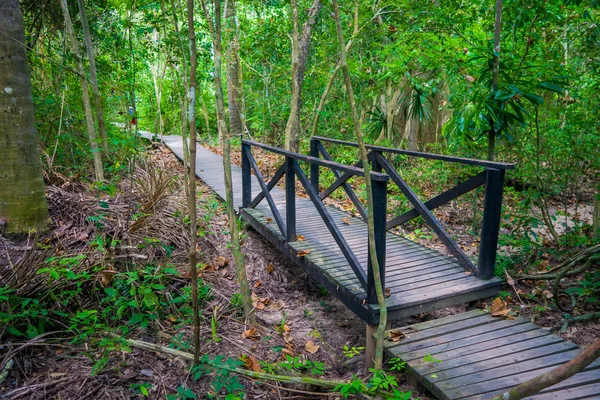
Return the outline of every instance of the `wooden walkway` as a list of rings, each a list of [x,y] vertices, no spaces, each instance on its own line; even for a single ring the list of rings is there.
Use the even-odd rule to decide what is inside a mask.
[[[385,340],[384,347],[387,355],[407,361],[409,375],[440,399],[449,400],[490,399],[523,382],[569,361],[581,351],[577,346],[562,339],[520,317],[510,320],[490,317],[484,310],[476,310],[398,329],[406,336],[396,342]],[[269,186],[272,205],[281,218],[279,223],[264,199],[253,208],[242,208],[242,169],[232,165],[235,208],[240,210],[243,219],[340,300],[368,325],[375,325],[380,317],[377,305],[368,303],[364,287],[350,265],[313,202],[305,198],[295,197],[296,233],[306,240],[288,241],[283,235],[286,218],[286,192],[278,186]],[[496,295],[500,289],[500,281],[496,279],[483,280],[465,272],[464,266],[459,264],[456,259],[392,234],[385,233],[385,285],[391,295],[386,299],[390,321],[412,315]],[[596,361],[580,373],[530,398],[542,400],[559,399],[600,399],[600,361]],[[326,211],[365,271],[368,257],[366,225],[363,221],[333,207],[325,207]],[[222,158],[199,145],[196,163],[198,175],[221,199],[225,198]],[[162,140],[182,160],[183,149],[180,136],[166,136]],[[251,175],[252,198],[264,192],[260,186],[268,184]],[[151,134],[142,132],[142,136],[150,138]]]
[[[477,400],[490,399],[517,385],[570,361],[581,351],[577,346],[529,322],[521,316],[511,320],[492,317],[482,309],[397,329],[407,336],[397,342],[385,341],[384,345],[387,353],[393,357],[398,357],[407,362],[410,375],[437,397],[446,400]],[[600,399],[600,359],[580,373],[529,398],[539,400],[551,400]]]
[[[500,290],[501,284],[498,279],[482,280],[468,274],[453,258],[388,232],[386,236],[386,286],[391,295],[386,299],[389,319],[394,320],[458,304],[496,295]],[[379,313],[377,304],[367,304],[365,291],[332,237],[310,199],[297,197],[296,202],[297,233],[307,240],[289,242],[282,236],[270,209],[264,200],[254,208],[241,209],[242,218],[259,232],[363,320],[372,325],[378,323]],[[327,206],[328,210],[362,266],[367,266],[367,228],[363,221],[333,207]],[[196,166],[197,175],[223,199],[225,198],[222,157],[199,145]],[[232,172],[235,208],[240,209],[242,204],[241,182],[242,178],[242,169],[232,164]],[[181,136],[164,136],[163,141],[179,159],[183,158]],[[283,189],[274,186],[270,192],[285,223],[285,194]],[[256,176],[252,176],[252,198],[261,192]],[[306,256],[298,257],[297,253],[303,250],[311,251]],[[142,136],[150,138],[150,134],[142,132]]]

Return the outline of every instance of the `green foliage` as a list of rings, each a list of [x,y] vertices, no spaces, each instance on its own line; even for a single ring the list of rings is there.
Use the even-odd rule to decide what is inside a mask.
[[[173,395],[174,394],[171,394],[167,395],[167,400],[180,400],[197,399],[196,395],[193,390],[184,386],[179,386],[177,389],[177,393]]]
[[[346,358],[352,358],[360,354],[365,348],[364,346],[354,347],[354,346],[350,348],[346,345],[344,345],[342,352]]]
[[[278,364],[281,368],[288,371],[295,370],[299,372],[306,371],[310,372],[313,375],[319,376],[324,374],[325,365],[321,362],[308,360],[300,356],[293,357],[289,355],[286,355],[286,360]]]
[[[242,366],[244,362],[238,359],[230,358],[226,358],[223,356],[217,356],[212,359],[209,355],[205,355],[200,359],[198,364],[192,367],[191,373],[194,379],[197,380],[205,376],[210,376],[212,380],[211,384],[217,394],[223,390],[228,394],[234,394],[244,389],[243,385],[240,383],[238,375],[233,373],[228,369],[234,369]],[[218,365],[222,368],[216,368],[211,365]]]
[[[391,358],[387,361],[390,371],[400,372],[404,370],[407,364],[407,363],[398,357],[393,357],[395,358]]]

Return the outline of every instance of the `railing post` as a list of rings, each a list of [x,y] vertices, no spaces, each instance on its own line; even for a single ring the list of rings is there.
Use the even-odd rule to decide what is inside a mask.
[[[386,251],[386,230],[387,190],[387,181],[370,180],[372,184],[373,204],[375,244],[381,280],[382,289],[385,290],[385,273]],[[370,246],[369,248],[367,289],[368,287],[367,300],[369,304],[373,304],[377,303],[377,298],[375,289],[373,272],[371,260]],[[375,160],[373,164],[374,170],[377,163]]]
[[[310,180],[312,185],[317,193],[320,193],[319,188],[319,165],[311,163],[310,166]],[[318,139],[311,138],[310,143],[310,156],[314,157],[319,158],[319,151],[318,147],[319,141]]]
[[[242,163],[242,207],[245,208],[250,204],[251,200],[252,187],[251,186],[251,167],[250,160],[248,154],[250,150],[250,146],[242,141],[241,149]]]
[[[286,157],[285,185],[286,203],[286,231],[287,241],[290,242],[296,241],[296,223],[295,184],[294,159],[290,157]]]
[[[500,224],[505,171],[489,168],[487,172],[481,233],[479,258],[477,272],[477,276],[482,279],[490,279],[494,276],[494,272]]]
[[[375,172],[382,172],[382,167],[379,162],[378,162],[376,157],[373,157],[371,164],[372,171]],[[374,150],[371,151],[374,153],[375,153],[379,153]],[[372,154],[374,155],[376,154]]]

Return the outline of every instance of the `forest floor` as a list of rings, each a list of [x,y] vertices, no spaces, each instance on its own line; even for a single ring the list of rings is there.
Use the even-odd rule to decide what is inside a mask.
[[[243,321],[236,295],[237,289],[224,207],[207,186],[199,182],[199,221],[203,228],[199,244],[201,270],[199,275],[207,290],[202,306],[201,354],[238,359],[244,355],[248,368],[296,374],[309,372],[286,363],[287,355],[305,366],[307,360],[324,367],[324,379],[351,379],[353,375],[365,378],[363,361],[347,363],[350,359],[344,349],[360,348],[365,342],[364,324],[360,320],[255,232],[247,229],[243,236],[243,248],[250,282],[254,295],[257,319],[263,328],[250,332]],[[22,338],[5,339],[4,327],[0,327],[0,367],[10,359],[15,362],[6,380],[0,384],[0,398],[39,399],[79,399],[164,398],[168,395],[177,396],[179,388],[191,388],[200,399],[214,393],[214,374],[194,380],[189,371],[189,363],[179,358],[136,348],[101,348],[96,331],[86,339],[74,341],[63,330],[30,340]],[[144,223],[136,237],[126,236],[130,250],[113,256],[112,260],[126,258],[131,264],[112,262],[108,270],[143,269],[151,262],[172,265],[178,270],[160,292],[168,299],[189,283],[189,269],[186,263],[185,219],[176,217],[185,213],[185,194],[181,187],[182,166],[165,146],[154,145],[150,151],[146,171],[161,170],[179,182],[163,194],[176,210]],[[55,239],[77,251],[97,252],[83,243],[101,232],[120,232],[133,226],[144,208],[143,188],[130,184],[124,178],[116,192],[108,194],[64,182],[52,190],[74,192],[79,198],[106,204],[111,213],[119,209],[126,218],[106,218],[100,231],[88,220],[94,218],[94,212],[86,218],[71,218],[73,203],[50,202],[55,229],[37,241],[53,247],[48,251],[56,251]],[[145,328],[121,321],[107,323],[114,333],[119,323],[127,326],[127,337],[189,351],[193,331],[188,319],[177,316],[185,312],[175,302],[166,301]],[[507,285],[505,297],[515,308],[527,303],[520,311],[545,329],[560,328],[563,315],[548,304],[548,299],[542,295],[545,282],[518,282],[514,289]],[[318,387],[281,385],[242,378],[243,390],[250,399],[279,399],[339,397],[320,393]],[[561,335],[578,344],[589,344],[600,335],[600,325],[596,322],[571,324]],[[105,290],[120,285],[119,274],[113,283],[103,270],[95,270],[88,283],[89,289],[106,286]],[[465,311],[464,305],[401,321],[403,325]],[[107,309],[106,300],[97,295],[92,300],[78,299],[87,309]],[[427,395],[412,388],[401,378],[401,390],[413,390],[414,398],[427,399]],[[32,242],[29,238],[20,243],[4,240],[0,245],[14,249]],[[162,241],[162,247],[140,246],[156,237]],[[37,281],[35,291],[53,288],[42,281]],[[473,246],[459,236],[459,243],[466,248]],[[270,161],[259,157],[259,166],[270,165]],[[436,243],[430,238],[419,238],[425,244]],[[34,296],[31,289],[23,290],[23,296]],[[106,263],[108,258],[103,256],[95,265]],[[522,304],[517,298],[515,290],[525,299]],[[99,359],[105,365],[97,370]],[[466,228],[459,224],[451,229]],[[465,210],[455,210],[457,216]],[[22,283],[21,288],[32,288]],[[239,163],[239,154],[233,157]]]

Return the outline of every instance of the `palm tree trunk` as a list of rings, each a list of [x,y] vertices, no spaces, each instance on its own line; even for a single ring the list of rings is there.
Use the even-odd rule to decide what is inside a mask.
[[[0,117],[0,235],[8,233],[26,233],[32,229],[43,230],[47,229],[49,222],[40,157],[38,151],[38,143],[31,83],[26,51],[22,44],[25,42],[23,19],[18,0],[5,0],[0,3],[0,25],[5,35],[0,35]]]

